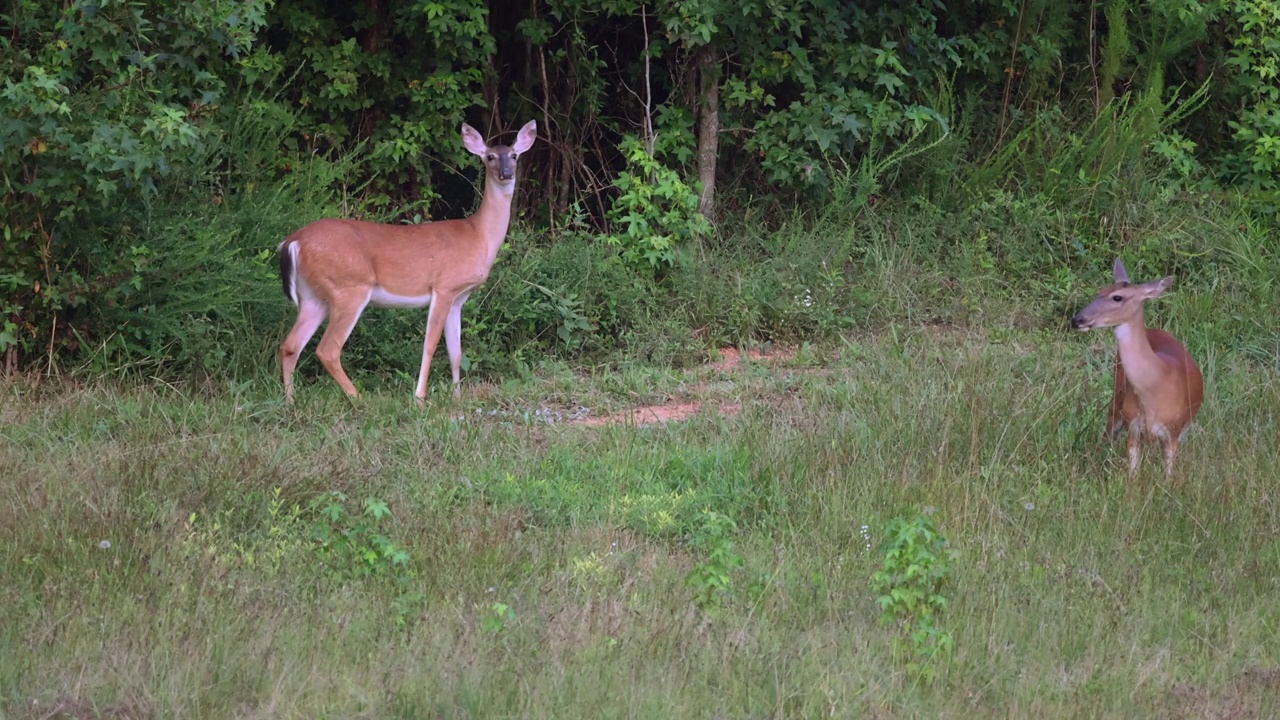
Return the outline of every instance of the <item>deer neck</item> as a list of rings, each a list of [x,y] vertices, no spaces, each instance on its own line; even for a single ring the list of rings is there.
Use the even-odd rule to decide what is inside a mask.
[[[480,243],[485,247],[488,263],[492,265],[508,231],[514,188],[514,183],[502,185],[486,177],[483,197],[480,206],[470,219],[477,232]]]
[[[1118,342],[1119,354],[1128,381],[1142,394],[1159,387],[1167,370],[1165,363],[1159,358],[1151,347],[1147,336],[1143,314],[1140,310],[1136,317],[1115,327],[1115,334]]]

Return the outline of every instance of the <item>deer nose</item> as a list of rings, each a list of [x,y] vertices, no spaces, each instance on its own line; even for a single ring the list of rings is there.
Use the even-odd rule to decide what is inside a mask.
[[[1085,329],[1085,322],[1080,314],[1076,314],[1071,320],[1071,326],[1075,329]]]

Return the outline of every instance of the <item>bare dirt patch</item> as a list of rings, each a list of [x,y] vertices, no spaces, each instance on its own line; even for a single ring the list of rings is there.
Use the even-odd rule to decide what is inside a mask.
[[[672,401],[664,404],[643,406],[608,415],[582,418],[571,422],[591,426],[601,426],[615,424],[623,424],[641,426],[687,420],[702,411],[704,403]],[[731,416],[737,414],[741,409],[740,403],[726,403],[718,406],[718,413],[723,416]]]
[[[789,360],[795,357],[795,349],[787,348],[772,348],[768,350],[753,349],[748,350],[746,355],[749,360],[760,362],[775,362]],[[726,372],[734,370],[740,365],[743,355],[738,349],[730,347],[719,349],[720,360],[708,363],[708,367],[714,369]]]
[[[705,406],[711,403],[674,399],[664,403],[642,406],[607,415],[582,417],[570,420],[571,423],[592,426],[602,426],[619,424],[641,426],[684,421],[702,412]],[[724,373],[733,372],[741,366],[744,353],[736,348],[726,347],[718,351],[719,359],[706,364],[706,368]],[[794,349],[777,347],[764,350],[751,348],[745,353],[745,357],[752,362],[760,362],[770,364],[792,359],[795,355]],[[741,404],[734,402],[713,404],[720,416],[731,417],[741,411]],[[705,390],[707,381],[703,380],[693,386],[694,391]]]

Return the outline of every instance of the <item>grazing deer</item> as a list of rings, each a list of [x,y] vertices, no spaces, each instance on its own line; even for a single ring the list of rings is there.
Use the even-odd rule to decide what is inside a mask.
[[[1165,478],[1171,478],[1173,465],[1181,441],[1202,403],[1203,383],[1201,371],[1184,346],[1169,333],[1156,329],[1147,329],[1144,324],[1143,303],[1164,293],[1173,282],[1172,276],[1141,284],[1132,284],[1120,259],[1116,258],[1114,265],[1114,284],[1101,289],[1095,299],[1072,318],[1072,327],[1081,330],[1114,326],[1119,348],[1114,377],[1114,393],[1109,410],[1105,438],[1114,439],[1124,423],[1128,430],[1129,482],[1135,481],[1139,465],[1141,441],[1159,439],[1165,450]]]
[[[451,367],[455,398],[460,395],[461,310],[470,293],[486,280],[508,230],[518,157],[532,146],[536,138],[536,121],[531,121],[522,127],[513,146],[488,146],[478,132],[466,123],[460,128],[464,147],[484,160],[485,176],[482,203],[471,217],[411,225],[399,225],[337,219],[316,220],[295,232],[279,246],[280,273],[285,293],[298,308],[298,316],[280,351],[287,402],[293,403],[293,373],[301,352],[327,315],[329,322],[316,350],[318,359],[347,395],[354,398],[359,394],[341,366],[341,350],[365,308],[371,304],[378,307],[420,308],[429,305],[422,361],[415,392],[419,407],[424,406],[431,359],[443,330]]]

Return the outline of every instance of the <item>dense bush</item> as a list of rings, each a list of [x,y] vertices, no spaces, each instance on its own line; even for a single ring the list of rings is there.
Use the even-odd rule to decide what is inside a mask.
[[[523,162],[517,224],[488,284],[468,304],[465,325],[468,371],[482,374],[521,371],[552,355],[690,360],[711,344],[749,339],[807,341],[891,318],[907,292],[931,299],[930,314],[957,317],[982,310],[984,293],[1045,296],[1049,314],[1066,310],[1118,249],[1131,253],[1134,268],[1157,267],[1261,303],[1271,298],[1278,157],[1275,1],[1111,0],[1089,12],[1052,2],[971,2],[946,8],[879,3],[666,0],[653,5],[573,0],[326,3],[79,1],[58,5],[20,0],[0,17],[1,117],[0,349],[7,365],[236,374],[267,366],[292,314],[273,277],[273,249],[290,231],[317,217],[344,215],[389,221],[462,215],[475,205],[474,167],[456,137],[463,117],[492,135],[529,116],[539,120],[541,140]],[[417,365],[423,313],[376,310],[355,329],[348,362],[363,374],[410,375]],[[948,278],[946,289],[896,287],[890,269]],[[1270,321],[1229,323],[1248,336]]]

